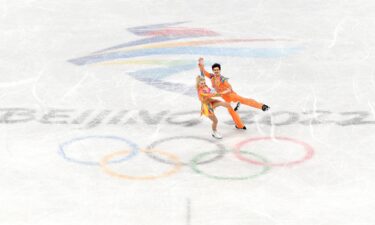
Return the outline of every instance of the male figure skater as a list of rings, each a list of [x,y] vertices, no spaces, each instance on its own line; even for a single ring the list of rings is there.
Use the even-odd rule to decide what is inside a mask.
[[[211,80],[212,86],[216,91],[218,93],[220,93],[222,98],[228,103],[233,102],[238,102],[235,110],[237,111],[239,107],[239,103],[241,103],[261,110],[266,111],[270,109],[270,107],[262,103],[260,103],[250,98],[245,98],[241,96],[234,92],[231,86],[228,82],[228,78],[221,75],[221,65],[216,63],[212,65],[212,69],[213,73],[207,72],[204,67],[204,59],[199,57],[199,66],[202,76],[205,76]],[[238,120],[236,123],[237,118],[242,123],[237,113],[235,114],[238,116],[232,116],[233,112],[229,111],[236,124],[236,128],[241,129],[246,129],[246,126],[239,126]]]

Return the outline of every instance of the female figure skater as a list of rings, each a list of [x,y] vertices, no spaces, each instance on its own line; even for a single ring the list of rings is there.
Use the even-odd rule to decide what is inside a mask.
[[[217,132],[217,128],[218,120],[214,113],[214,109],[219,106],[226,107],[227,109],[231,108],[230,104],[216,99],[212,99],[212,97],[218,97],[222,95],[213,91],[206,85],[205,78],[201,76],[197,76],[196,79],[196,87],[198,94],[199,99],[201,102],[201,115],[207,116],[212,122],[212,135],[214,138],[221,139],[222,135],[221,134]]]

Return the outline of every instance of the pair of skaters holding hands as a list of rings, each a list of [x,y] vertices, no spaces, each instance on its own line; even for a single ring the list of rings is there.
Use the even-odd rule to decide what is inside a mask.
[[[214,111],[216,107],[225,107],[228,111],[232,118],[235,123],[235,127],[238,129],[246,129],[246,126],[244,125],[236,111],[238,110],[241,104],[247,105],[261,110],[266,111],[270,109],[266,104],[260,103],[250,98],[245,98],[239,95],[234,91],[229,83],[227,78],[221,75],[221,65],[216,63],[212,65],[212,74],[205,70],[204,65],[204,58],[199,58],[198,64],[201,74],[201,75],[196,77],[196,87],[199,99],[201,102],[201,114],[209,118],[212,122],[212,135],[214,138],[221,139],[222,136],[217,130],[218,119],[217,118]],[[207,85],[205,81],[205,77],[211,80],[212,89]],[[232,102],[237,102],[236,107],[233,109],[230,104]],[[225,101],[213,98],[215,97],[220,97]]]

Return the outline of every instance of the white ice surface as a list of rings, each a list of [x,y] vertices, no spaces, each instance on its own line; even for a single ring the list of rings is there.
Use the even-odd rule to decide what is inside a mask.
[[[282,1],[275,0],[237,1],[188,0],[182,1],[145,1],[96,0],[90,1],[0,0],[0,225],[100,225],[337,225],[375,225],[375,152],[375,2],[370,0],[350,1],[346,0]],[[297,160],[303,156],[304,149],[301,145],[287,141],[278,141],[276,137],[286,137],[306,143],[315,150],[312,158],[294,166],[272,167],[263,175],[248,180],[216,180],[196,173],[188,166],[183,166],[179,172],[170,176],[153,180],[130,180],[107,175],[100,166],[82,164],[66,160],[59,152],[59,146],[71,139],[88,136],[114,136],[129,139],[142,149],[156,141],[172,137],[186,138],[160,143],[154,149],[177,155],[183,162],[188,162],[198,154],[217,149],[214,144],[186,137],[191,136],[215,140],[210,137],[210,121],[199,117],[200,104],[197,98],[170,91],[161,90],[131,77],[128,73],[153,67],[149,65],[92,65],[78,66],[67,61],[116,45],[145,38],[129,32],[126,28],[181,21],[188,21],[180,27],[191,28],[202,28],[220,33],[220,38],[269,38],[290,40],[272,43],[262,42],[250,43],[250,47],[298,47],[299,51],[284,57],[270,58],[238,57],[203,55],[156,55],[135,58],[157,60],[189,60],[194,62],[201,56],[206,58],[208,70],[211,62],[221,62],[223,74],[228,76],[233,87],[239,94],[267,103],[272,109],[267,113],[242,105],[240,111],[248,129],[241,132],[225,122],[231,120],[225,109],[217,109],[220,131],[224,137],[220,142],[229,151],[233,151],[236,144],[250,138],[274,136],[274,140],[248,143],[243,149],[276,163]],[[127,144],[111,139],[93,138],[73,143],[65,148],[67,156],[78,160],[99,161],[106,155],[122,150],[131,150]],[[220,176],[245,176],[258,173],[262,167],[240,160],[229,152],[222,159],[198,167],[205,171]],[[128,161],[111,165],[113,170],[134,176],[156,175],[173,167],[150,158],[143,152]],[[194,85],[198,68],[168,76],[165,81]],[[9,109],[33,110],[34,119],[30,121],[10,123],[5,120],[20,120],[28,117],[20,111],[9,116]],[[72,124],[73,120],[88,110],[93,111],[83,124]],[[199,120],[198,124],[187,126],[169,123],[170,116],[174,121]],[[109,124],[109,120],[126,109],[119,124]],[[92,120],[101,112],[105,117],[101,123]],[[179,112],[198,111],[184,116],[173,116]],[[299,117],[287,124],[281,125],[292,115]],[[58,116],[48,119],[48,114],[54,110]],[[325,116],[323,121],[311,120],[321,115]],[[359,115],[364,121],[349,121]],[[257,115],[253,119],[245,112],[253,112]],[[225,48],[234,46],[222,44],[217,46]],[[272,115],[272,124],[267,120]]]

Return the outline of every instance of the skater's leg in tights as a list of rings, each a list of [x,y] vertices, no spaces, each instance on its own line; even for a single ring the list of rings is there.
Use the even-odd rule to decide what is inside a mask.
[[[215,133],[217,131],[217,127],[218,121],[216,116],[214,115],[216,114],[213,114],[207,117],[212,121],[212,129]]]

